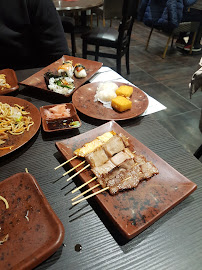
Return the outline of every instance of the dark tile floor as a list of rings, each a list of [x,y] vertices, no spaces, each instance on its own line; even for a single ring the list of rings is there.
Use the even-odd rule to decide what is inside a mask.
[[[122,59],[122,76],[156,99],[167,107],[167,109],[156,113],[151,116],[156,119],[183,145],[186,150],[193,154],[202,143],[202,134],[199,129],[199,121],[201,113],[202,103],[202,92],[199,91],[193,95],[192,99],[190,99],[188,85],[194,72],[199,68],[198,64],[202,54],[192,55],[183,54],[174,47],[168,51],[165,59],[162,59],[161,56],[167,41],[167,37],[161,33],[154,31],[151,38],[148,51],[145,51],[145,45],[150,29],[141,23],[135,22],[132,33],[130,51],[130,75],[126,75],[125,59]],[[115,60],[103,58],[100,58],[99,61],[115,70]],[[81,51],[82,43],[79,34],[76,41],[77,43],[77,56],[82,57]],[[91,56],[87,58],[94,60]],[[68,37],[68,42],[71,49],[71,47]]]

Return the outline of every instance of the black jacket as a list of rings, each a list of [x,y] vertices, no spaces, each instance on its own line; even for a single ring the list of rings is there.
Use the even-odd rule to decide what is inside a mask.
[[[64,54],[69,54],[69,52],[62,25],[58,14],[52,1],[53,0],[0,0],[0,68],[12,68],[16,69],[21,68],[28,68],[40,66],[44,66],[58,59]]]

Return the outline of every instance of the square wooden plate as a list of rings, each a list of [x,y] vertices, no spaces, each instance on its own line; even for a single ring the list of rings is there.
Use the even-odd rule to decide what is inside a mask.
[[[8,235],[8,240],[1,245],[0,246],[0,256],[3,260],[1,258],[0,269],[32,269],[45,260],[57,250],[62,244],[64,237],[64,228],[61,222],[56,215],[45,197],[36,180],[30,173],[18,173],[6,179],[0,183],[0,195],[3,196],[8,202],[10,208],[6,209],[4,203],[1,199],[0,201],[1,206],[0,209],[0,222],[1,226],[0,235],[1,240],[3,236]]]
[[[122,133],[129,138],[130,146],[130,151],[136,151],[137,154],[143,154],[148,161],[152,161],[159,171],[159,174],[146,181],[142,181],[135,189],[125,191],[113,196],[106,191],[97,195],[94,197],[110,219],[120,231],[127,239],[131,239],[144,230],[183,200],[193,192],[197,188],[196,184],[191,181],[177,171],[139,141],[127,132],[114,121],[111,121],[107,123],[87,132],[71,138],[56,143],[56,145],[60,151],[67,160],[74,156],[73,151],[81,147],[86,143],[91,141],[103,133],[114,130],[117,133]],[[79,176],[82,182],[86,182],[94,176],[89,168],[79,174]],[[81,159],[77,158],[70,162],[72,167],[81,162]],[[88,189],[97,183],[94,181],[88,185]],[[97,192],[100,188],[98,187],[91,192]],[[81,166],[74,171],[77,171],[82,168]]]
[[[71,60],[73,65],[77,63],[79,63],[86,67],[87,76],[84,78],[77,78],[73,76],[75,88],[74,89],[70,94],[64,96],[68,97],[72,95],[76,89],[77,89],[87,81],[100,69],[103,64],[99,62],[89,60],[70,56],[64,55],[63,57],[46,67],[34,74],[28,78],[20,82],[20,84],[27,86],[35,87],[52,93],[52,91],[51,90],[47,88],[47,86],[45,82],[44,75],[47,72],[51,72],[57,74],[57,70],[58,68],[64,61]]]
[[[79,128],[81,125],[82,124],[80,119],[73,104],[71,103],[66,103],[66,108],[69,109],[70,109],[70,117],[66,118],[62,118],[64,119],[62,120],[66,120],[70,119],[72,121],[77,121],[79,122],[79,126],[75,126],[77,127],[67,125],[62,127],[62,129],[59,125],[59,121],[63,119],[57,119],[52,121],[46,119],[44,112],[45,109],[49,109],[60,104],[49,105],[40,107],[40,111],[42,120],[42,124],[44,131],[49,132],[53,132],[65,130]],[[53,122],[55,123],[55,127],[52,125],[51,124],[51,122]],[[58,122],[58,126],[57,123],[57,121]],[[53,127],[50,127],[51,125]]]

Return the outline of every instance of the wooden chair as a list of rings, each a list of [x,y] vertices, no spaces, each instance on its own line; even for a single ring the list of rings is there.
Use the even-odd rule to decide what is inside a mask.
[[[71,36],[72,55],[73,56],[75,56],[76,51],[76,47],[75,30],[75,19],[72,17],[64,15],[60,15],[61,20],[63,27],[65,33],[69,33]]]
[[[125,0],[104,0],[104,3],[102,7],[98,7],[94,8],[91,9],[91,29],[93,24],[92,22],[93,20],[93,14],[96,14],[97,20],[97,26],[99,26],[99,19],[101,16],[103,23],[103,27],[107,26],[106,25],[106,20],[110,20],[110,28],[112,25],[112,21],[114,18],[119,19],[123,18],[122,17],[122,11],[123,1]]]
[[[98,27],[94,28],[81,36],[83,40],[83,46],[82,50],[83,58],[87,58],[87,55],[94,55],[97,62],[99,57],[104,57],[116,59],[116,64],[117,72],[121,74],[121,59],[123,55],[125,55],[126,61],[126,65],[127,73],[130,74],[129,65],[129,50],[131,35],[132,28],[136,17],[137,9],[137,0],[125,0],[122,7],[122,18],[119,25],[118,29],[111,27]],[[102,47],[100,46],[117,49],[115,53],[108,53],[100,52],[99,48]],[[91,51],[87,49],[88,44],[95,46],[95,50]]]
[[[192,52],[192,50],[196,36],[197,30],[199,26],[199,23],[197,22],[181,22],[178,27],[174,29],[171,33],[168,34],[168,38],[165,49],[164,50],[162,57],[164,59],[166,55],[170,42],[171,40],[171,47],[173,46],[173,42],[175,37],[178,37],[181,32],[194,32],[194,35],[192,40],[191,47],[189,54],[193,53]],[[148,48],[151,36],[154,29],[154,27],[152,27],[150,32],[149,35],[146,45],[145,50],[149,49]],[[163,33],[165,33],[164,31]]]

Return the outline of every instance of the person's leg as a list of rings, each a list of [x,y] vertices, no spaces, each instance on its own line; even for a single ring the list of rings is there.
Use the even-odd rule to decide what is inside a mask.
[[[201,49],[200,40],[201,42],[202,28],[202,10],[199,10],[191,8],[190,11],[191,12],[185,12],[183,17],[182,21],[199,22],[200,22],[200,25],[197,32],[193,48],[193,51],[200,51]],[[192,42],[193,36],[194,38],[194,34],[192,31],[189,36],[189,39],[187,45],[183,48],[188,51],[189,51],[191,46],[190,46]]]

